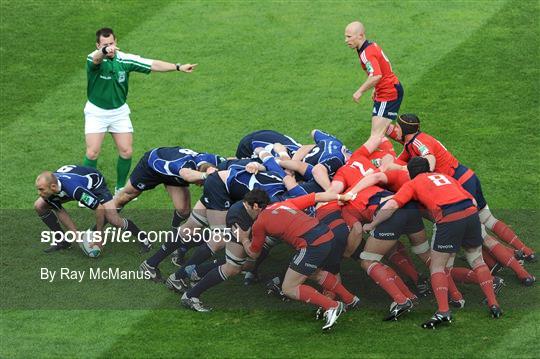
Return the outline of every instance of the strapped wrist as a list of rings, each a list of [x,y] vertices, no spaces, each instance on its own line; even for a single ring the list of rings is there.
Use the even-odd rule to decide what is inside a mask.
[[[181,69],[180,69],[182,65],[183,64],[177,63],[176,64],[176,69],[177,71],[181,71]]]
[[[105,46],[101,48],[101,52],[105,55],[109,54],[108,53],[107,50],[107,46]]]

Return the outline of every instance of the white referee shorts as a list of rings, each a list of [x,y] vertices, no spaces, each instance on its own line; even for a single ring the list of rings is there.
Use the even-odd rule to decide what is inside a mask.
[[[85,106],[84,110],[85,120],[85,134],[94,133],[102,133],[106,132],[115,133],[129,133],[133,132],[133,127],[129,116],[130,114],[130,109],[127,103],[116,109],[107,110],[98,107],[88,101]]]

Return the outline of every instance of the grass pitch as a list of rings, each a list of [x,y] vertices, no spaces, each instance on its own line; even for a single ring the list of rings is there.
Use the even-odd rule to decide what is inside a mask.
[[[86,88],[85,57],[93,49],[95,29],[106,25],[116,29],[121,50],[167,61],[200,63],[195,74],[172,74],[132,75],[129,99],[135,131],[135,161],[151,147],[177,145],[231,156],[240,138],[249,131],[271,127],[307,143],[312,127],[336,134],[352,149],[361,144],[368,135],[371,102],[366,98],[357,106],[350,97],[364,79],[356,54],[343,44],[344,25],[357,18],[365,23],[369,38],[381,45],[406,89],[402,112],[417,112],[423,121],[423,129],[439,138],[460,160],[478,173],[492,211],[511,225],[527,244],[540,250],[538,211],[540,181],[536,167],[540,162],[538,120],[540,84],[539,2],[535,1],[413,2],[138,2],[0,2],[1,30],[1,213],[0,287],[2,291],[0,330],[0,357],[264,357],[536,357],[538,352],[539,288],[522,288],[509,270],[502,273],[508,284],[499,299],[506,315],[500,320],[491,320],[482,304],[479,288],[461,285],[467,304],[450,328],[427,332],[418,326],[435,310],[434,299],[424,299],[419,307],[397,323],[380,322],[390,301],[353,262],[345,265],[343,281],[363,299],[362,310],[345,314],[330,335],[321,335],[308,306],[279,302],[264,295],[263,285],[244,288],[238,278],[208,292],[202,299],[217,310],[206,315],[180,310],[177,296],[157,284],[134,281],[43,282],[39,278],[40,267],[83,269],[91,267],[135,269],[142,259],[132,246],[113,245],[97,260],[86,259],[78,249],[46,256],[38,239],[43,226],[32,212],[35,174],[70,163],[80,163],[84,154],[83,115]],[[168,228],[172,206],[163,189],[142,194],[140,201],[130,204],[127,213],[147,228]],[[97,166],[114,185],[116,154],[108,137]],[[267,275],[280,270],[288,261],[290,250],[278,247],[261,271]],[[91,224],[91,214],[72,207],[82,227]],[[539,275],[539,264],[527,265],[529,272]],[[169,274],[173,266],[165,262],[161,271]],[[194,202],[201,191],[192,189]]]

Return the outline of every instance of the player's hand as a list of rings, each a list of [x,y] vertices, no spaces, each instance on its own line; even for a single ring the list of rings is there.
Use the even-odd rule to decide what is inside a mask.
[[[184,64],[180,66],[180,71],[184,72],[189,73],[193,72],[195,68],[198,64]]]
[[[365,232],[369,232],[373,230],[374,229],[374,225],[373,227],[372,223],[368,223],[363,225],[362,230]]]
[[[363,93],[361,92],[363,91],[357,90],[353,95],[353,100],[357,103],[358,103]]]
[[[218,169],[214,167],[208,167],[206,171],[206,174],[209,175],[217,171],[218,171]]]
[[[259,167],[257,162],[249,162],[245,167],[246,171],[249,173],[253,174],[257,174],[259,171]]]
[[[347,202],[351,201],[355,199],[357,195],[356,193],[347,192],[347,193],[340,195],[340,202]]]

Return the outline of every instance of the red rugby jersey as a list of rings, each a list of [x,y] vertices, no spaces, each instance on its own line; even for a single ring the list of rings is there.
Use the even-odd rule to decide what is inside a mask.
[[[345,164],[344,166],[340,167],[334,176],[332,181],[338,181],[343,183],[346,190],[352,188],[356,183],[369,174],[378,170],[368,158],[369,152],[365,146],[362,146],[356,150]]]
[[[473,197],[451,176],[440,173],[431,172],[417,175],[414,179],[405,183],[393,198],[398,204],[401,207],[411,200],[417,200],[429,211],[436,222],[444,221],[444,217],[442,209],[443,206],[460,202],[468,199],[473,200]],[[472,206],[470,208],[461,213],[462,217],[476,212],[476,207]]]
[[[394,86],[400,82],[397,77],[393,72],[390,62],[381,49],[376,43],[366,40],[362,46],[357,51],[363,70],[370,76],[382,76],[375,86],[375,90],[373,94],[373,99],[378,102],[393,101],[397,99],[398,95],[397,91]]]
[[[266,236],[270,236],[280,238],[288,243],[296,249],[304,248],[314,243],[307,243],[305,238],[301,236],[320,224],[318,220],[307,215],[302,210],[315,204],[315,192],[302,196],[275,203],[269,206],[261,212],[252,227],[252,242],[250,248],[251,251],[257,253],[262,250]],[[332,240],[333,236],[332,232],[328,231],[316,240],[317,245]]]
[[[387,189],[395,193],[406,183],[411,180],[410,179],[408,171],[404,170],[391,170],[384,172],[387,178],[387,183],[385,186]]]
[[[407,162],[413,157],[418,156],[434,155],[436,162],[434,172],[446,174],[453,176],[454,170],[459,164],[458,160],[437,140],[433,137],[423,132],[418,132],[410,141],[406,143],[402,152],[397,159]]]

